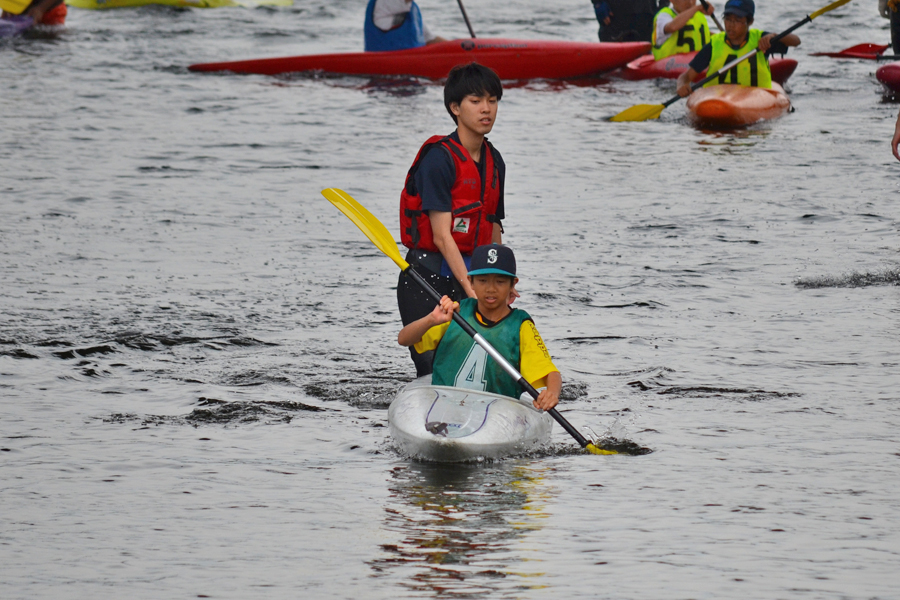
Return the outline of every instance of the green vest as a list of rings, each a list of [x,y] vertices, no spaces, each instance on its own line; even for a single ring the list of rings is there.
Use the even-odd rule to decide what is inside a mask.
[[[435,351],[433,363],[432,384],[492,392],[517,399],[525,390],[455,322],[451,322]],[[477,299],[467,298],[460,301],[459,314],[514,366],[520,371],[520,329],[522,324],[532,318],[523,310],[515,309],[503,319],[491,327],[481,324],[475,317]]]
[[[752,87],[772,88],[772,80],[769,65],[764,53],[759,52],[706,83],[704,87],[718,84],[729,83]],[[712,74],[720,69],[730,61],[756,49],[763,32],[756,29],[749,29],[747,42],[739,49],[732,49],[725,40],[726,33],[719,33],[711,38],[712,54],[707,73]]]
[[[657,20],[660,14],[666,13],[676,19],[677,15],[672,8],[666,7],[659,11],[654,19],[652,38],[652,52],[656,61],[673,55],[698,51],[707,44],[710,38],[710,33],[706,16],[701,12],[696,12],[692,18],[679,30],[671,34],[662,45],[657,45]]]

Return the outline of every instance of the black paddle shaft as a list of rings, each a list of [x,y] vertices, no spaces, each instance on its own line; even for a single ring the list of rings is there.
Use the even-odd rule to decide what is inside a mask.
[[[713,12],[713,14],[711,15],[713,19],[719,30],[720,31],[724,31],[724,30],[721,24]],[[706,11],[709,7],[709,3],[705,0],[700,0],[702,6]]]
[[[800,27],[812,21],[812,17],[808,16],[798,22],[786,30],[778,34],[771,40],[771,44],[773,45]],[[691,90],[695,91],[707,83],[718,77],[722,71],[726,70],[734,65],[729,63],[721,69],[710,75],[691,85]],[[681,99],[681,96],[676,96],[663,103],[662,107],[667,107]],[[732,62],[737,64],[753,55],[749,53]]]
[[[463,4],[462,0],[457,0],[457,1],[462,13],[462,15],[469,31],[471,38],[475,39],[476,36],[472,27],[465,8]]]
[[[479,334],[475,330],[458,312],[454,311],[452,318],[460,327],[500,363],[504,368],[535,400],[539,394],[535,388]],[[554,407],[547,411],[582,447],[586,447],[590,442],[575,429]],[[410,267],[403,271],[420,285],[425,292],[434,299],[436,303],[440,303],[442,296],[417,272]],[[510,366],[509,370],[503,363]]]

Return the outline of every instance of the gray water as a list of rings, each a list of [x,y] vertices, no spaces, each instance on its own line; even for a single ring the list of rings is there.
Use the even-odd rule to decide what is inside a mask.
[[[412,463],[396,451],[386,430],[386,406],[414,372],[405,350],[396,345],[395,266],[319,194],[326,186],[346,189],[397,233],[396,208],[403,176],[426,136],[451,131],[439,85],[425,81],[192,74],[185,67],[196,62],[360,50],[364,1],[298,2],[293,8],[182,10],[160,7],[98,12],[71,9],[65,31],[36,32],[0,47],[0,598],[608,598],[613,599],[900,598],[900,454],[897,164],[888,147],[898,106],[885,98],[873,76],[877,63],[810,57],[808,53],[890,39],[873,2],[854,2],[801,29],[800,66],[788,86],[796,113],[740,132],[702,132],[688,125],[680,102],[655,122],[612,124],[603,119],[633,104],[664,101],[674,93],[673,82],[534,82],[508,86],[491,139],[508,162],[506,241],[518,252],[522,306],[533,315],[566,381],[562,412],[584,434],[628,440],[653,449],[649,456],[585,456],[559,427],[548,450],[533,456],[455,467]],[[593,41],[596,24],[588,1],[466,1],[478,36]],[[808,1],[759,2],[757,26],[778,31],[821,6]],[[455,3],[421,0],[431,30],[449,37],[466,34]]]

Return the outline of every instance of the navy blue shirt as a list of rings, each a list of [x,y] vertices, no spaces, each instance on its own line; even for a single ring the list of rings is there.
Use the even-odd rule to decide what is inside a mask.
[[[415,183],[422,202],[422,211],[434,210],[442,212],[452,212],[452,202],[451,191],[456,179],[455,165],[449,151],[441,146],[430,149],[420,161],[418,170],[415,174]],[[499,220],[505,219],[504,200],[505,165],[499,152],[493,149],[493,159],[498,171],[499,179],[499,199],[496,215]],[[485,181],[485,163],[482,152],[482,161],[477,163],[482,180]],[[455,130],[450,136],[455,142],[461,143],[457,132]]]
[[[700,73],[707,69],[710,63],[712,55],[712,44],[706,44],[697,54],[692,60],[689,65],[695,72]],[[779,54],[783,55],[787,53],[789,47],[781,42],[777,42],[772,45],[766,55]],[[733,48],[726,37],[726,44]],[[769,32],[763,32],[762,37],[769,34]]]

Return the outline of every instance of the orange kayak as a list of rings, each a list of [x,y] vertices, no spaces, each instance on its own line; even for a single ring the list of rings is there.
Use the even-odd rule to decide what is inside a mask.
[[[781,116],[790,110],[791,104],[782,87],[774,81],[771,89],[754,87],[748,87],[732,84],[723,84],[697,89],[688,99],[687,106],[691,120],[699,125],[713,127],[738,127],[752,124],[764,120],[773,119]]]

